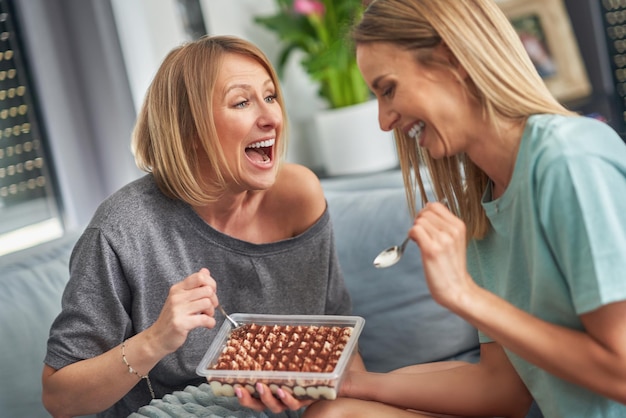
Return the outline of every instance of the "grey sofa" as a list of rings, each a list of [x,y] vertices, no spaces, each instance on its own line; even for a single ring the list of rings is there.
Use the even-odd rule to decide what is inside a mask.
[[[0,416],[9,418],[26,417],[49,417],[41,402],[41,375],[46,346],[46,342],[50,326],[61,307],[61,294],[68,279],[68,263],[71,250],[78,237],[78,233],[70,233],[60,239],[12,254],[0,257],[0,373],[2,377],[0,393]]]
[[[360,350],[368,370],[384,372],[412,364],[450,359],[473,361],[478,360],[478,343],[476,331],[460,318],[438,305],[431,297],[423,276],[420,253],[416,245],[410,242],[401,261],[391,267],[384,269],[374,268],[372,261],[381,250],[400,243],[405,238],[412,221],[406,202],[400,171],[389,171],[371,175],[328,179],[323,182],[334,226],[338,254],[347,285],[353,299],[354,314],[364,317],[366,321],[359,342]]]
[[[478,359],[478,344],[475,329],[435,303],[430,296],[422,274],[419,252],[415,245],[410,245],[402,261],[387,269],[375,269],[371,263],[379,251],[403,240],[411,222],[407,209],[399,170],[364,176],[330,179],[323,181],[335,229],[338,252],[345,278],[353,299],[354,313],[366,319],[359,346],[367,367],[373,371],[387,371],[410,364],[456,358],[471,361]],[[0,375],[3,379],[0,394],[0,415],[8,417],[49,417],[41,404],[41,373],[47,335],[52,321],[60,309],[61,294],[68,276],[67,263],[78,233],[72,233],[59,240],[0,258]]]

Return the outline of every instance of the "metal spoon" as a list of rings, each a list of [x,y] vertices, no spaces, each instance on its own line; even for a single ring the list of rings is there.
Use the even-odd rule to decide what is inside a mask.
[[[230,315],[228,315],[222,307],[223,306],[219,305],[217,307],[220,311],[233,326],[235,328],[237,328],[241,325],[233,319]]]
[[[403,242],[399,246],[397,245],[388,248],[383,251],[375,258],[373,263],[376,268],[384,268],[389,267],[395,264],[399,261],[402,256],[407,244],[409,240],[408,235]]]
[[[384,250],[374,259],[373,263],[376,268],[384,268],[389,267],[395,264],[399,261],[402,256],[410,237],[407,236],[400,246],[393,246]],[[443,204],[450,209],[447,198],[442,198],[439,202]]]

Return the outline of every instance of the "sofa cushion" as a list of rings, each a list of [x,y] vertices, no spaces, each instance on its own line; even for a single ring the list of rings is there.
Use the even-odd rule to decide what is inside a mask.
[[[0,406],[3,416],[12,417],[49,417],[41,402],[41,376],[49,331],[52,322],[61,309],[61,294],[69,277],[68,262],[72,247],[77,239],[77,234],[68,234],[63,238],[15,253],[0,257],[0,354],[0,373],[5,384],[0,392]]]
[[[323,186],[326,191],[357,191],[392,188],[403,188],[403,178],[399,169],[390,170],[366,174],[323,178],[322,181]]]
[[[372,263],[377,254],[384,249],[400,243],[405,238],[412,221],[408,211],[404,191],[398,173],[385,174],[388,181],[372,189],[362,188],[363,180],[359,179],[323,182],[335,233],[338,255],[347,285],[352,297],[354,314],[364,317],[366,321],[359,341],[359,348],[368,370],[378,372],[390,371],[408,365],[454,358],[470,361],[478,360],[478,343],[476,330],[462,319],[436,303],[432,298],[424,278],[419,250],[414,242],[410,242],[402,259],[394,266],[384,269],[376,269]],[[354,181],[356,190],[352,190],[346,182]]]

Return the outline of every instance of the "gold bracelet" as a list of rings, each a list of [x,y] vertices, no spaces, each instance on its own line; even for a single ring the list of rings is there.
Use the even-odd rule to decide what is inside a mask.
[[[126,358],[125,353],[125,345],[127,340],[124,340],[121,346],[122,355],[122,359],[124,363],[127,367],[129,373],[134,374],[140,378],[140,380],[142,379],[146,379],[147,383],[152,399],[155,399],[155,394],[152,387],[150,379],[148,375],[149,374],[143,375],[143,376],[134,369],[131,367]]]

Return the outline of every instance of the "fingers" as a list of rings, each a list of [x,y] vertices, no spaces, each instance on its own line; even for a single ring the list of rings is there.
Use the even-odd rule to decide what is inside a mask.
[[[444,214],[441,212],[446,209],[438,207],[442,205],[438,203],[427,203],[423,209],[419,212],[414,221],[414,224],[409,234],[416,242],[421,249],[424,247],[429,245],[439,234],[445,230],[447,226],[445,222]]]
[[[275,395],[266,384],[257,383],[255,388],[259,398],[255,398],[245,389],[240,386],[235,388],[235,392],[242,406],[258,411],[262,411],[268,409],[274,413],[279,413],[287,409],[294,411],[311,404],[313,400],[299,400],[295,398],[288,392],[278,388]]]
[[[215,293],[217,285],[215,281],[207,268],[201,268],[198,272],[194,273],[183,280],[180,284],[183,289],[188,290],[203,286],[207,286],[211,288]]]
[[[465,235],[465,226],[463,222],[449,211],[445,205],[439,202],[433,202],[425,205],[425,207],[419,212],[409,233],[411,237],[415,240],[420,247],[427,245],[433,245],[437,243],[444,244],[448,244],[452,241],[455,242],[460,239],[464,241]]]
[[[211,275],[208,269],[203,268],[197,272],[192,274],[180,282],[172,286],[170,293],[178,295],[182,302],[190,303],[207,299],[210,303],[204,303],[195,304],[198,313],[207,308],[210,310],[206,313],[212,314],[213,308],[219,304],[216,293],[217,284]]]
[[[263,384],[257,383],[256,388],[257,392],[259,395],[260,399],[267,408],[274,413],[278,413],[282,412],[286,408],[282,401],[278,398],[274,396],[269,387]],[[282,396],[286,395],[282,389],[278,389]]]
[[[170,288],[169,293],[157,320],[150,328],[156,340],[160,341],[163,351],[171,352],[179,348],[185,341],[189,332],[193,329],[202,327],[212,329],[216,324],[214,316],[215,308],[219,303],[216,294],[216,284],[208,269],[204,268],[187,277]]]
[[[209,269],[203,268],[197,273],[198,287],[193,290],[192,298],[194,296],[197,298],[191,303],[195,308],[197,304],[198,312],[213,316],[215,308],[220,304],[216,293],[217,284],[210,274]],[[205,301],[207,297],[210,302],[210,306],[207,307]]]
[[[464,222],[449,211],[445,206],[438,203],[432,203],[425,206],[419,213],[409,234],[415,241],[420,249],[425,275],[431,292],[438,303],[445,304],[444,298],[451,295],[450,289],[457,286],[457,280],[466,270],[466,230]]]
[[[235,393],[238,398],[241,405],[245,407],[259,412],[265,410],[266,406],[258,399],[254,398],[248,390],[238,385],[235,389]]]
[[[437,202],[430,202],[432,203],[427,203],[424,207],[418,214],[415,221],[422,220],[427,220],[437,226],[442,227],[450,223],[453,219],[457,219],[449,210],[446,206],[441,203]]]
[[[174,318],[178,318],[177,321],[183,321],[188,323],[187,327],[194,327],[203,326],[211,328],[215,325],[214,315],[216,307],[219,303],[216,293],[216,282],[211,276],[208,269],[204,268],[190,275],[180,282],[171,287],[165,308],[169,310]]]
[[[409,234],[416,242],[420,249],[426,279],[432,296],[439,304],[452,309],[458,299],[457,295],[465,289],[467,275],[466,258],[467,246],[466,227],[463,221],[453,214],[442,204],[434,202],[426,205],[418,214]]]
[[[285,406],[289,409],[293,411],[297,410],[314,402],[312,400],[300,400],[292,396],[293,395],[289,392],[279,388],[277,391],[276,395]]]

